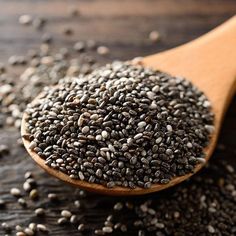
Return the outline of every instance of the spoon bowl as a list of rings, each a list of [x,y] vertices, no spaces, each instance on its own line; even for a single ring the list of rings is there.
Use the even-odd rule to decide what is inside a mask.
[[[203,91],[211,102],[213,111],[215,118],[214,122],[215,130],[211,137],[208,147],[204,149],[206,163],[211,156],[214,150],[219,133],[223,117],[232,98],[236,89],[236,65],[235,61],[236,55],[236,15],[225,23],[203,36],[193,41],[173,49],[149,56],[143,58],[141,62],[144,66],[163,71],[176,76],[184,77],[189,80],[202,91]],[[134,189],[120,187],[108,188],[102,185],[79,180],[72,179],[67,175],[46,165],[44,160],[36,153],[29,148],[30,141],[25,138],[27,131],[27,115],[25,112],[22,120],[21,133],[24,145],[30,155],[40,167],[53,176],[65,182],[86,190],[93,192],[110,195],[140,195],[159,191],[175,185],[187,179],[200,170],[204,165],[204,163],[199,164],[195,167],[194,172],[183,176],[173,178],[168,184],[152,184],[151,188],[146,189],[138,187]],[[38,95],[33,102],[35,102],[42,95]]]

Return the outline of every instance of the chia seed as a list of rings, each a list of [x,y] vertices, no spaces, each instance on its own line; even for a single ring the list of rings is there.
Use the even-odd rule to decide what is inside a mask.
[[[112,233],[113,231],[112,227],[106,226],[102,228],[102,231],[105,233]]]
[[[35,234],[33,230],[29,228],[27,228],[23,231],[25,232],[27,236],[33,236]]]
[[[33,16],[29,15],[25,14],[27,15],[21,15],[19,18],[19,23],[23,25],[30,25],[32,22],[32,17]]]
[[[76,224],[78,220],[76,215],[72,215],[70,218],[70,223],[75,224]]]
[[[97,53],[100,55],[105,55],[109,54],[109,48],[105,46],[99,46],[97,49]]]
[[[53,193],[49,193],[48,196],[48,197],[52,202],[53,200],[53,202],[58,200],[58,198],[57,194]]]
[[[18,232],[17,231],[16,236],[28,236],[23,232]]]
[[[11,195],[15,196],[16,197],[20,197],[21,196],[21,192],[20,189],[16,188],[12,188],[10,191]]]
[[[35,210],[35,214],[38,216],[40,216],[40,217],[45,215],[45,210],[42,208],[38,208]]]
[[[32,188],[32,187],[28,182],[24,182],[23,187],[23,189],[27,192],[29,192]]]
[[[37,230],[38,230],[45,233],[49,232],[49,231],[45,225],[41,224],[37,224],[36,228],[37,226]]]
[[[6,204],[6,202],[2,199],[0,199],[0,209],[5,208]]]
[[[6,222],[3,222],[1,225],[5,232],[10,233],[12,229],[11,228]]]
[[[127,63],[117,62],[96,70],[87,76],[80,76],[75,79],[66,78],[60,81],[56,88],[46,88],[37,104],[30,104],[27,109],[28,118],[27,119],[29,134],[33,137],[29,147],[41,156],[50,167],[62,170],[72,178],[105,185],[109,188],[119,185],[120,186],[150,188],[153,183],[166,184],[173,178],[193,172],[196,165],[203,159],[203,148],[208,145],[211,134],[209,126],[213,127],[213,115],[210,110],[209,102],[203,93],[183,78],[173,77],[167,74]],[[41,145],[41,143],[50,143],[46,140],[53,140],[56,135],[59,135],[59,140],[49,141],[53,148]],[[69,162],[60,156],[67,153],[74,158]],[[72,164],[77,158],[79,165]],[[183,115],[174,115],[177,110]],[[59,116],[61,124],[57,121]],[[193,161],[195,157],[198,161]],[[124,183],[128,180],[128,185]]]
[[[149,35],[149,39],[153,42],[157,42],[160,38],[160,33],[157,31],[151,31]]]
[[[26,201],[24,200],[26,199],[20,198],[19,197],[18,202],[22,207],[26,207],[27,205]]]
[[[67,223],[68,221],[68,219],[63,217],[61,219],[60,217],[57,221],[58,226],[59,225],[63,225]]]
[[[70,218],[72,215],[72,213],[71,212],[67,210],[63,210],[62,212],[61,210],[61,216],[66,218]]]
[[[84,224],[80,224],[78,227],[78,230],[82,232],[83,231],[85,230],[85,225]]]

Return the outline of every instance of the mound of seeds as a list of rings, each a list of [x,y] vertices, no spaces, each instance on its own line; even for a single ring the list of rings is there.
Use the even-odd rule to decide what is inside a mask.
[[[210,134],[213,130],[213,115],[210,111],[210,103],[203,93],[186,80],[148,69],[138,65],[132,65],[128,63],[115,62],[111,64],[96,70],[91,74],[71,79],[67,78],[61,80],[56,88],[46,88],[41,99],[37,103],[29,105],[27,111],[28,135],[24,136],[31,141],[29,148],[33,150],[44,159],[46,164],[67,174],[72,178],[102,184],[108,187],[121,186],[133,188],[137,187],[148,188],[154,183],[167,184],[174,176],[181,176],[193,171],[196,165],[204,160],[203,148],[207,146]]]

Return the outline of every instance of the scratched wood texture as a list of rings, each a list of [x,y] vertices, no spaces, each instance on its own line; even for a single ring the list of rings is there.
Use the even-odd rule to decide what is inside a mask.
[[[137,56],[143,56],[173,47],[197,37],[213,28],[236,13],[236,0],[128,0],[90,0],[72,1],[54,0],[50,1],[42,0],[4,0],[0,0],[0,61],[5,63],[11,54],[24,55],[29,48],[34,48],[39,45],[41,33],[33,30],[29,27],[23,27],[18,24],[18,17],[22,14],[28,13],[34,16],[42,16],[49,20],[45,28],[45,32],[50,32],[54,37],[54,48],[65,46],[70,47],[78,40],[94,39],[101,44],[107,45],[112,53],[106,57],[97,57],[100,63],[108,62],[114,59],[128,59]],[[0,197],[7,201],[7,208],[0,211],[0,223],[5,221],[12,225],[20,224],[25,225],[30,222],[37,222],[46,223],[50,229],[50,235],[62,236],[67,235],[81,235],[75,227],[69,226],[62,227],[55,224],[61,208],[74,209],[72,199],[78,199],[78,191],[50,177],[36,166],[34,162],[29,158],[25,150],[16,143],[19,133],[15,128],[0,129],[0,144],[7,144],[10,148],[10,154],[0,158]],[[36,202],[29,201],[29,207],[24,209],[17,204],[15,199],[8,193],[11,187],[21,187],[24,179],[24,173],[29,170],[33,171],[39,184],[40,195],[44,196],[51,192],[57,193],[62,201],[50,205],[46,199]],[[113,205],[117,198],[89,194],[82,202],[84,206],[80,212],[81,222],[85,222],[90,229],[101,227],[104,220],[111,211]],[[236,143],[235,133],[236,129],[236,100],[234,99],[226,116],[220,137],[219,143],[223,143],[229,150],[235,149]],[[43,219],[38,219],[34,216],[31,207],[44,206],[49,214]],[[149,32],[156,29],[162,34],[160,42],[153,44],[148,39]],[[217,150],[211,161],[217,158],[226,158],[235,164],[231,151],[227,151],[223,155]],[[81,13],[79,17],[73,18],[68,17],[68,10],[76,5]],[[75,30],[74,36],[68,37],[62,34],[64,26],[69,26]],[[94,235],[90,231],[82,235]],[[152,194],[153,199],[159,194]],[[18,71],[11,70],[17,75]],[[132,218],[132,214],[125,217]],[[4,235],[1,228],[0,235]]]

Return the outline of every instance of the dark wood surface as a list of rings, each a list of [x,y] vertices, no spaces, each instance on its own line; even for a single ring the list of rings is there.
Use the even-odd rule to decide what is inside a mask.
[[[33,30],[29,27],[23,27],[18,24],[18,17],[22,14],[27,13],[37,16],[43,16],[49,21],[44,29],[55,37],[54,47],[58,48],[63,46],[72,47],[73,43],[79,40],[93,39],[110,48],[111,54],[107,57],[97,57],[101,64],[116,59],[128,59],[138,56],[143,56],[173,47],[197,37],[213,28],[236,13],[236,0],[129,0],[107,0],[55,1],[37,0],[33,1],[21,0],[0,0],[0,61],[6,62],[12,54],[25,55],[28,49],[38,47],[41,33]],[[73,209],[72,199],[76,199],[78,195],[77,190],[50,177],[40,169],[28,156],[25,150],[15,143],[20,136],[19,131],[14,128],[0,129],[0,144],[7,144],[11,149],[10,154],[0,158],[0,198],[4,198],[7,202],[7,208],[0,211],[0,222],[6,221],[11,225],[20,224],[25,225],[31,222],[45,222],[51,230],[50,235],[80,235],[75,227],[62,227],[55,224],[59,214],[59,210],[64,208]],[[9,193],[11,187],[21,187],[24,179],[24,173],[29,170],[33,171],[39,184],[40,195],[44,196],[51,191],[57,193],[62,201],[52,206],[44,199],[35,203],[29,201],[29,207],[23,209]],[[106,197],[93,194],[89,194],[83,202],[85,207],[81,210],[82,221],[86,222],[90,228],[101,227],[103,222],[117,198]],[[236,99],[231,104],[224,122],[219,143],[223,143],[229,151],[235,148],[236,115],[235,111]],[[40,205],[48,209],[48,216],[43,219],[37,219],[34,215],[30,206],[35,207]],[[148,39],[149,32],[156,29],[161,33],[161,41],[155,44],[151,43]],[[71,6],[77,6],[82,14],[76,18],[68,18],[68,11]],[[69,25],[75,30],[74,36],[68,37],[62,34],[63,27]],[[227,152],[222,156],[217,150],[212,158],[225,158],[233,160],[231,151]],[[18,71],[11,70],[17,75]],[[159,197],[155,193],[152,197]],[[1,228],[0,235],[4,235]]]

